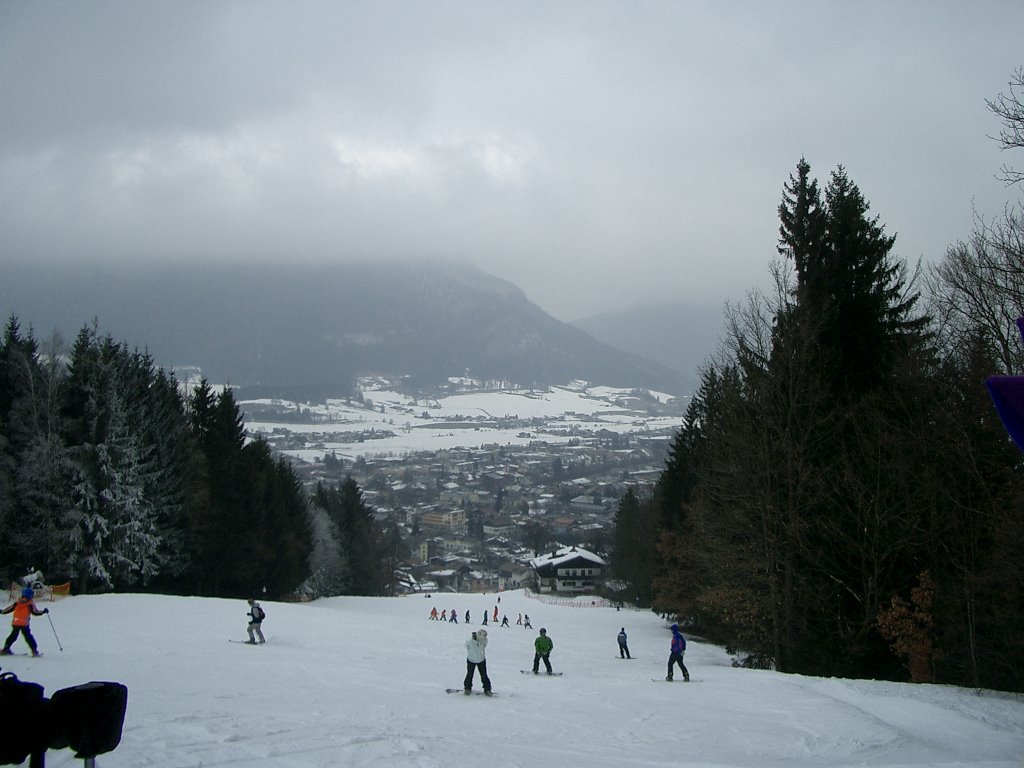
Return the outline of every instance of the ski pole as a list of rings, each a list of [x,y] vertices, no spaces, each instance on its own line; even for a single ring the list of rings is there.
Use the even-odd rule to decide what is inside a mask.
[[[54,626],[52,620],[48,611],[46,614],[60,651],[62,652],[63,650],[62,646],[58,637]]]

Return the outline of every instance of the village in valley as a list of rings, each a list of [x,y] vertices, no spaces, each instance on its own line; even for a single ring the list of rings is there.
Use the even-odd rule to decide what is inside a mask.
[[[240,400],[249,434],[264,438],[275,452],[289,457],[302,481],[311,489],[321,482],[332,486],[352,477],[378,521],[397,527],[403,537],[403,592],[493,592],[527,586],[539,592],[615,595],[606,560],[618,503],[631,486],[641,495],[650,490],[660,474],[669,445],[683,419],[687,399],[645,390],[596,387],[579,381],[562,387],[524,388],[466,378],[450,378],[448,386],[428,393],[406,391],[403,382],[382,378],[361,379],[357,396],[318,403],[297,403],[281,399]]]

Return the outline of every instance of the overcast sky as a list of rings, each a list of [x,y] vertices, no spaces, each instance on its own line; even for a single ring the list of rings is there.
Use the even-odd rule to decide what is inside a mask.
[[[645,300],[682,298],[719,304],[765,282],[778,238],[777,209],[785,182],[802,155],[823,184],[838,163],[845,166],[907,261],[940,259],[948,245],[971,235],[973,208],[992,216],[1018,195],[995,178],[1005,156],[992,139],[1001,126],[986,107],[1024,62],[1024,2],[848,2],[428,1],[67,2],[0,0],[0,259],[86,262],[104,259],[152,263],[168,260],[289,261],[398,257],[462,259],[521,286],[529,298],[560,319],[571,320]]]

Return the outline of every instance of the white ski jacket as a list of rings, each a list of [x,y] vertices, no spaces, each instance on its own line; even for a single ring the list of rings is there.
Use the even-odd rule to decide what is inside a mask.
[[[476,639],[470,637],[465,644],[467,656],[467,660],[474,663],[479,663],[485,661],[485,650],[487,643],[486,633],[482,635],[477,632]]]

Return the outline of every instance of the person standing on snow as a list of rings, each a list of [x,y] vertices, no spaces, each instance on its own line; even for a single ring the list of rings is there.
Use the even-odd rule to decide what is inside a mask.
[[[673,664],[677,663],[684,676],[684,681],[689,682],[689,673],[683,662],[686,646],[686,641],[680,632],[677,624],[672,624],[670,628],[673,634],[670,647],[670,656],[668,660],[667,681],[673,681]]]
[[[254,635],[259,637],[258,644],[265,644],[265,639],[261,629],[261,624],[265,617],[265,613],[259,604],[255,599],[251,598],[247,600],[250,610],[248,614],[250,621],[247,628],[247,632],[249,637],[248,644],[257,644]]]
[[[14,613],[12,621],[12,630],[0,651],[0,655],[12,655],[11,648],[19,633],[23,636],[31,651],[32,656],[39,656],[37,644],[29,628],[31,616],[38,616],[49,613],[48,607],[40,611],[33,602],[34,592],[31,587],[25,587],[22,591],[21,597],[14,603],[3,609],[0,614]]]
[[[627,643],[627,634],[622,627],[617,637],[617,640],[620,652],[620,658],[630,659],[631,658]]]
[[[549,658],[550,653],[553,648],[553,641],[547,636],[545,628],[540,628],[539,635],[534,641],[535,650],[535,654],[533,662],[533,673],[538,674],[540,661],[543,660],[548,675],[552,674],[552,667]]]
[[[475,670],[479,670],[481,680],[485,695],[491,695],[491,682],[487,674],[485,651],[487,643],[487,632],[484,628],[471,633],[471,637],[465,643],[467,662],[467,672],[464,682],[464,694],[470,695]]]

